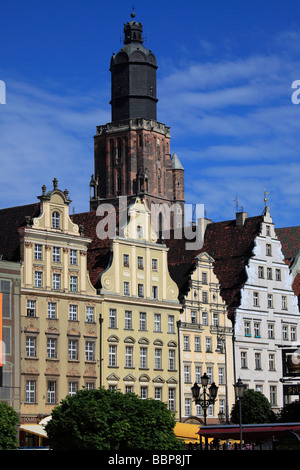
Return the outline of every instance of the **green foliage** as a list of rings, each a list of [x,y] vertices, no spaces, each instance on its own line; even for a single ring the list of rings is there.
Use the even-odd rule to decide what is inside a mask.
[[[278,421],[287,423],[290,422],[299,422],[300,420],[300,401],[298,400],[296,401],[288,404],[283,407],[280,412],[278,417]]]
[[[16,449],[18,445],[17,436],[17,424],[19,423],[19,419],[17,414],[11,406],[4,402],[0,402],[0,450],[12,450]]]
[[[255,391],[251,389],[245,390],[244,396],[241,401],[242,407],[242,420],[243,424],[262,424],[276,421],[275,416],[271,408],[271,405],[267,398],[260,392]],[[239,422],[239,406],[238,402],[233,405],[231,413],[231,422],[238,424]]]
[[[177,440],[174,432],[175,420],[173,415],[164,403],[151,399],[143,400],[133,394],[122,394],[121,392],[98,389],[96,390],[82,390],[72,397],[68,396],[61,403],[52,413],[52,419],[46,424],[46,431],[48,435],[50,448],[58,450],[174,450],[183,448],[181,442]]]

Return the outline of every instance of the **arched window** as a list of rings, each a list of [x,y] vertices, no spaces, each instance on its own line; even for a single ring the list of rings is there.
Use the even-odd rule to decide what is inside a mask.
[[[57,229],[61,228],[60,227],[60,214],[58,212],[54,211],[52,214],[52,228]]]

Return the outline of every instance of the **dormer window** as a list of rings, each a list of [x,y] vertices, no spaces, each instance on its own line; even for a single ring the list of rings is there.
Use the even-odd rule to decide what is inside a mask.
[[[57,229],[61,228],[60,227],[60,214],[56,211],[55,210],[52,214],[52,228]]]

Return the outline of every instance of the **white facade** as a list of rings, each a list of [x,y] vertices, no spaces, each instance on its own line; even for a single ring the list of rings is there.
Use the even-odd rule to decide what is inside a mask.
[[[276,235],[273,222],[267,206],[266,208],[260,234],[256,237],[253,253],[246,268],[247,280],[241,291],[241,302],[236,311],[235,322],[235,358],[236,378],[240,378],[247,387],[263,393],[271,403],[274,411],[284,406],[283,385],[279,380],[283,377],[282,362],[282,351],[284,347],[295,346],[300,338],[300,316],[297,304],[297,299],[292,289],[292,276],[282,254],[281,244]]]

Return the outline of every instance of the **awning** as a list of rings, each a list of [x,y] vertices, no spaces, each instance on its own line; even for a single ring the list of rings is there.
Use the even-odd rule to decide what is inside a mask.
[[[194,443],[199,443],[200,441],[199,434],[199,425],[195,424],[184,423],[176,422],[176,424],[174,430],[176,437],[182,439],[187,443],[191,442]]]
[[[297,434],[300,434],[300,423],[272,423],[270,424],[262,424],[242,425],[242,434],[243,440],[258,440],[265,441],[273,439],[277,439],[281,437],[284,432],[291,431]],[[240,432],[240,425],[225,425],[223,426],[209,426],[201,427],[197,434],[203,437],[208,437],[222,439],[234,439],[239,440]]]
[[[39,436],[47,438],[47,435],[43,425],[37,424],[23,424],[20,426],[20,430],[23,431]]]

